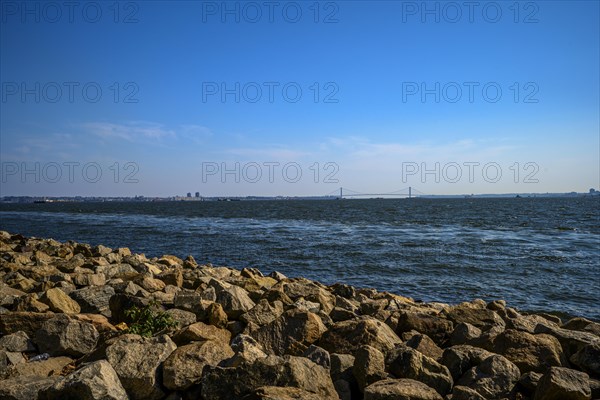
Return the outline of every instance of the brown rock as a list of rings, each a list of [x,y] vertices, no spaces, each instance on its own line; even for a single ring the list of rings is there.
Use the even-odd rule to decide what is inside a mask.
[[[330,352],[335,352],[349,354],[353,354],[360,347],[366,345],[376,348],[385,354],[401,342],[400,338],[392,331],[390,327],[378,320],[371,317],[363,317],[358,319],[338,322],[332,325],[317,344]]]
[[[358,384],[360,391],[363,392],[366,387],[377,381],[387,378],[387,374],[385,371],[385,357],[380,351],[370,346],[363,346],[358,349],[355,354],[356,358],[353,367],[353,374]]]
[[[561,345],[557,339],[549,335],[541,334],[533,335],[526,332],[508,329],[495,338],[493,342],[493,351],[504,356],[518,366],[522,373],[531,371],[540,372],[544,372],[549,366],[561,366],[566,364]]]
[[[585,346],[580,350],[576,353],[572,355],[570,359],[571,363],[578,367],[583,371],[588,373],[594,376],[600,377],[600,343],[593,343]]]
[[[442,347],[454,329],[454,324],[447,319],[437,316],[433,316],[428,314],[411,312],[402,312],[399,316],[395,332],[399,334],[413,330],[417,331],[430,337],[437,344]]]
[[[215,366],[223,360],[233,356],[233,350],[225,343],[209,340],[202,342],[196,342],[177,348],[165,361],[163,365],[163,382],[165,387],[171,390],[185,390],[199,382],[202,376],[202,372],[205,365],[210,365]]]
[[[440,363],[447,367],[454,379],[457,380],[465,373],[472,368],[478,365],[493,354],[483,349],[467,345],[457,345],[445,349],[441,358]]]
[[[321,336],[326,329],[320,318],[314,313],[292,309],[284,313],[278,318],[270,323],[259,328],[258,330],[251,332],[251,336],[259,343],[263,346],[266,351],[277,355],[292,354],[301,354],[305,351],[307,346],[316,342]]]
[[[499,355],[492,355],[463,375],[457,383],[460,386],[466,386],[478,393],[484,398],[489,399],[502,399],[508,396],[512,391],[520,376],[520,372],[518,367],[504,357]]]
[[[437,391],[440,395],[445,395],[450,392],[453,384],[453,379],[447,367],[438,363],[434,360],[405,345],[401,344],[394,348],[387,357],[386,362],[389,371],[395,376],[399,378],[405,378],[417,380],[426,384]]]
[[[535,393],[534,400],[587,400],[591,399],[591,391],[589,383],[589,376],[585,373],[566,368],[558,367],[551,367],[542,377],[539,382]]]
[[[3,313],[0,319],[0,332],[5,335],[22,331],[26,333],[31,338],[39,328],[40,329],[44,322],[54,317],[54,313],[21,312],[20,312]]]
[[[433,340],[426,335],[420,334],[416,334],[411,337],[405,344],[408,346],[413,348],[421,353],[426,356],[436,360],[440,359],[443,353],[443,350],[433,342]]]
[[[303,357],[284,356],[286,357],[268,356],[270,357],[258,359],[250,364],[244,364],[234,368],[229,368],[205,366],[204,372],[201,383],[203,400],[236,400],[253,393],[259,388],[266,386],[289,387],[298,388],[317,395],[324,400],[338,400],[337,394],[327,370],[322,367]]]
[[[372,384],[365,389],[364,400],[444,400],[435,390],[421,382],[411,379],[385,379]]]

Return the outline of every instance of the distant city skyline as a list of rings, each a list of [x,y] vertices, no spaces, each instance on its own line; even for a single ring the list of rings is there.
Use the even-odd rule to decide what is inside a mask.
[[[586,1],[482,2],[475,7],[453,2],[360,1],[344,2],[281,2],[271,7],[259,2],[138,2],[112,3],[84,2],[73,8],[61,2],[3,2],[0,7],[0,196],[168,196],[194,194],[213,196],[323,196],[341,187],[365,193],[389,192],[411,186],[426,194],[586,192],[600,186],[600,4]]]

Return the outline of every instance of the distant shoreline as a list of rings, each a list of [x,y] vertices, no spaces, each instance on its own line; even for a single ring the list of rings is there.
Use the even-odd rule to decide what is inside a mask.
[[[168,197],[134,196],[129,197],[111,196],[4,196],[0,198],[0,204],[29,203],[96,202],[192,202],[237,201],[267,201],[300,200],[340,200],[340,196],[220,196],[190,197],[176,196]],[[470,199],[527,198],[584,198],[591,197],[600,198],[600,191],[588,192],[550,193],[517,193],[495,194],[472,194],[450,195],[426,195],[414,196],[410,199]],[[390,200],[409,199],[408,197],[382,197],[343,197],[342,200]]]

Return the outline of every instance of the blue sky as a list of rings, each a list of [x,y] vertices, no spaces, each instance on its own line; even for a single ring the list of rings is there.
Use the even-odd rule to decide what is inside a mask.
[[[360,192],[383,193],[410,186],[426,194],[584,191],[600,185],[599,23],[600,13],[598,1],[481,2],[471,10],[462,2],[347,1],[328,2],[120,2],[81,2],[71,10],[61,2],[1,2],[1,77],[0,154],[2,170],[0,195],[120,195],[171,196],[197,191],[204,195],[322,195],[343,186]]]

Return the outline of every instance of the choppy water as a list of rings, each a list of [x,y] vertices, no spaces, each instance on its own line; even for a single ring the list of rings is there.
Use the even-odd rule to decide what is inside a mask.
[[[258,267],[264,272],[277,270],[289,276],[302,276],[328,283],[340,282],[390,291],[425,301],[457,302],[479,298],[487,300],[502,298],[523,310],[556,311],[600,320],[600,198],[448,199],[305,201],[189,202],[155,203],[88,203],[0,204],[0,229],[27,235],[107,245],[113,247],[126,246],[150,256],[173,254],[184,257],[191,253],[198,261],[237,267]]]

